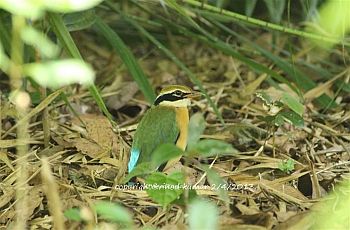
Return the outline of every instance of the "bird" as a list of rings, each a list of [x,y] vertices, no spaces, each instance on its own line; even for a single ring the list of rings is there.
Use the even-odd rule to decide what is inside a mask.
[[[191,90],[189,87],[181,85],[170,85],[163,88],[158,95],[150,109],[147,110],[139,123],[135,133],[131,148],[129,161],[128,164],[128,172],[130,173],[135,167],[137,165],[144,162],[150,162],[152,157],[152,153],[159,145],[167,143],[174,143],[176,146],[184,151],[186,149],[187,143],[189,119],[189,112],[188,107],[192,99],[200,96],[199,92]]]

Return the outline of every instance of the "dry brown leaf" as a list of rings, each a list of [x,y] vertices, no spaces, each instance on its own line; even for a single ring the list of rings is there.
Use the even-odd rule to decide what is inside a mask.
[[[110,148],[112,144],[113,139],[115,135],[112,129],[112,127],[110,123],[107,118],[103,116],[86,115],[81,117],[81,118],[84,122],[86,126],[87,134],[87,136],[102,147],[105,148]]]
[[[3,148],[10,148],[15,147],[19,145],[30,144],[39,144],[43,143],[41,141],[37,141],[32,139],[25,140],[17,139],[10,139],[8,140],[0,140],[0,147]]]
[[[268,229],[271,229],[273,225],[273,214],[270,212],[260,212],[260,213],[249,215],[241,215],[236,218],[238,218],[243,220],[245,224],[248,224],[262,226]]]
[[[84,155],[80,153],[75,153],[77,154],[71,155],[62,160],[62,163],[71,164],[71,163],[80,162],[84,156]]]
[[[245,173],[236,173],[232,175],[229,175],[229,178],[235,182],[235,183],[240,184],[253,184],[255,185],[259,183],[260,181],[258,177],[257,176],[253,176]]]
[[[242,202],[235,205],[235,207],[239,210],[242,215],[253,215],[261,212],[260,211],[260,210],[255,207],[252,207],[245,204],[242,204]]]
[[[250,170],[259,169],[278,169],[279,167],[279,163],[277,162],[271,162],[269,163],[262,163],[255,165],[246,167],[242,169],[236,171],[237,173],[237,171],[241,172]]]
[[[78,138],[74,140],[74,144],[78,151],[80,151],[84,154],[89,156],[90,157],[95,159],[96,158],[108,156],[109,151],[103,148],[99,145],[87,139],[83,138]]]
[[[4,187],[0,186],[2,187],[1,189],[3,194],[0,197],[0,210],[3,210],[3,207],[8,204],[11,200],[15,198],[15,189],[11,186],[12,187],[8,186]],[[0,218],[1,216],[3,214],[0,214]]]
[[[253,95],[264,80],[266,79],[267,75],[268,74],[263,74],[261,75],[253,81],[248,84],[244,89],[244,90],[241,91],[241,96],[244,98]]]
[[[29,190],[27,194],[28,198],[27,200],[28,202],[26,207],[26,211],[27,217],[22,217],[26,219],[27,219],[33,214],[35,209],[41,205],[43,198],[42,194],[43,192],[42,187],[40,186],[32,186],[28,188],[30,189]]]
[[[1,223],[0,227],[4,226],[4,227],[10,223],[11,223],[11,220],[13,220],[16,214],[15,209],[14,211],[14,206],[13,206],[11,207],[10,207],[6,209],[2,209],[2,212],[0,212],[0,225]]]
[[[13,171],[15,171],[15,169],[12,165],[7,155],[7,153],[0,151],[0,161],[2,161]]]
[[[269,181],[263,179],[259,185],[259,186],[266,191],[274,195],[287,202],[289,202],[297,204],[302,207],[306,208],[311,206],[311,204],[307,198],[296,189],[287,184],[274,184]]]
[[[122,162],[120,160],[108,157],[103,157],[100,159],[100,163],[105,163],[115,166],[116,168],[120,168],[122,166]]]
[[[349,71],[347,69],[336,76],[326,82],[321,84],[316,87],[313,88],[304,94],[304,99],[311,100],[312,100],[322,95],[322,94],[326,94],[329,92],[329,88],[332,86],[333,82],[342,77]]]
[[[279,212],[275,212],[277,219],[280,222],[284,222],[286,221],[297,214],[297,212],[293,211],[280,212],[279,210]]]
[[[313,218],[308,214],[311,212],[307,211],[306,212],[300,213],[297,214],[291,217],[286,221],[276,226],[275,230],[292,230],[296,229],[301,230],[307,230],[311,229],[312,226],[317,219]]]
[[[53,228],[52,223],[52,217],[50,216],[46,216],[41,218],[37,218],[33,219],[30,223],[31,227],[31,229],[51,229]]]
[[[112,88],[114,87],[118,87],[117,90],[119,90],[119,91],[117,95],[113,95],[107,99],[107,103],[108,108],[112,109],[117,110],[121,108],[126,105],[126,103],[130,101],[138,91],[139,90],[137,86],[136,82],[129,82],[125,83],[120,83],[123,85],[118,85],[114,86],[114,84],[113,84],[109,87],[104,89],[104,92],[112,92],[116,90]]]
[[[109,156],[111,151],[116,151],[117,146],[118,144],[118,140],[117,135],[113,132],[112,127],[107,118],[103,116],[89,115],[84,115],[80,117],[85,124],[86,128],[86,137],[76,138],[72,140],[76,148],[84,154],[94,159],[97,159]],[[77,124],[80,123],[76,120]]]

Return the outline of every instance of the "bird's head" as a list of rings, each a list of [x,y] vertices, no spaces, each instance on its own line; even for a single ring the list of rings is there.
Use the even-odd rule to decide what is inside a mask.
[[[160,105],[178,107],[186,107],[190,105],[190,99],[196,97],[200,96],[200,93],[193,91],[189,88],[185,86],[179,85],[171,85],[163,88],[157,97],[154,103],[155,106]]]

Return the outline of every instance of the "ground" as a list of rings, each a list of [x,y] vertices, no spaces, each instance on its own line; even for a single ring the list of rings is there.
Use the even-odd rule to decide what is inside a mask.
[[[205,45],[192,41],[182,47],[181,51],[174,49],[174,53],[195,73],[222,116],[224,124],[204,97],[194,101],[190,108],[191,114],[200,113],[205,117],[206,129],[200,138],[221,140],[231,144],[237,151],[231,154],[194,158],[195,164],[186,165],[188,179],[194,184],[210,186],[204,189],[196,189],[197,194],[210,200],[218,206],[220,229],[289,229],[293,226],[301,226],[304,222],[311,223],[316,219],[307,219],[322,198],[328,195],[341,180],[348,178],[350,157],[349,95],[336,95],[335,100],[340,104],[334,108],[323,109],[313,100],[319,92],[309,93],[303,102],[303,125],[298,125],[283,118],[276,126],[273,117],[282,109],[290,111],[286,104],[276,108],[274,103],[280,100],[285,92],[294,97],[299,98],[286,84],[278,83],[277,89],[266,83],[269,75],[256,73],[243,63]],[[127,174],[127,165],[132,138],[137,124],[149,105],[117,55],[111,50],[102,46],[97,47],[92,37],[85,33],[75,33],[73,39],[81,41],[79,47],[87,61],[91,63],[97,71],[96,83],[100,88],[103,98],[114,117],[115,125],[111,123],[98,108],[86,88],[74,85],[65,87],[61,92],[65,92],[69,105],[59,98],[59,94],[52,91],[49,97],[32,104],[31,109],[24,119],[30,119],[27,161],[28,177],[26,194],[30,197],[25,214],[31,229],[52,228],[52,222],[46,192],[58,193],[62,210],[79,207],[88,221],[84,223],[71,220],[66,224],[70,229],[89,228],[94,224],[89,208],[95,200],[113,201],[125,207],[132,215],[135,226],[151,226],[167,229],[183,229],[187,224],[186,205],[172,204],[165,209],[151,199],[146,191],[129,189],[116,189]],[[10,101],[5,97],[1,102],[2,120],[2,149],[0,153],[0,176],[1,180],[0,205],[0,224],[6,229],[15,221],[16,190],[14,184],[16,178],[15,129],[18,123],[14,123],[15,111]],[[157,90],[168,84],[183,84],[198,90],[182,70],[158,51],[145,46],[137,46],[132,49],[151,84]],[[42,185],[47,179],[40,173],[43,157],[47,158],[57,191]],[[45,107],[49,111],[50,143],[46,148],[43,143],[42,111]],[[219,189],[199,165],[206,165],[228,184]],[[333,96],[326,83],[320,83],[319,91]],[[101,220],[98,227],[116,227]],[[266,93],[272,100],[267,103],[259,93]],[[261,58],[260,63],[275,68],[272,64]],[[261,34],[262,40],[271,34]]]

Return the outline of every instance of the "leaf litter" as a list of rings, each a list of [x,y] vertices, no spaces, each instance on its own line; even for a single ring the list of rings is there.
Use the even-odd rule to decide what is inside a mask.
[[[209,48],[196,44],[188,44],[181,54],[181,58],[199,77],[209,94],[216,103],[227,124],[223,128],[204,98],[194,102],[190,110],[204,114],[207,125],[203,137],[222,140],[232,144],[240,152],[230,156],[210,157],[194,160],[209,167],[232,187],[226,191],[228,206],[218,191],[207,189],[198,189],[196,194],[212,199],[220,208],[220,229],[255,229],[288,228],[290,222],[295,226],[302,226],[305,216],[318,200],[328,194],[342,178],[348,178],[350,154],[349,116],[347,103],[340,104],[337,109],[322,114],[311,100],[305,104],[304,125],[301,129],[285,123],[277,127],[269,125],[257,117],[270,115],[255,93],[259,90],[263,90],[275,100],[279,99],[283,91],[265,85],[266,75],[258,75],[250,70],[242,63]],[[130,93],[124,90],[118,91],[118,87],[107,89],[105,98],[115,97],[116,103],[111,105],[118,124],[123,124],[114,130],[105,117],[95,109],[81,114],[78,120],[63,103],[50,108],[51,130],[52,139],[50,147],[44,148],[41,124],[30,127],[30,147],[28,167],[30,177],[28,180],[30,201],[27,212],[30,228],[51,229],[52,223],[47,198],[44,194],[42,181],[39,173],[41,166],[40,158],[47,157],[58,191],[63,211],[74,207],[89,208],[94,200],[110,200],[120,203],[133,214],[133,221],[137,226],[150,225],[165,229],[183,229],[187,222],[183,205],[173,205],[166,211],[148,196],[146,191],[129,189],[120,190],[114,188],[126,176],[128,157],[136,122],[144,113],[146,104],[140,92],[134,92],[134,86],[130,85],[130,77],[124,68],[116,70],[120,84],[126,83]],[[1,144],[0,161],[0,225],[9,227],[15,219],[15,172],[16,156],[13,148],[15,144],[4,144],[13,140],[15,125],[7,125]],[[168,84],[180,84],[191,85],[183,72],[162,56],[156,53],[153,57],[146,57],[139,61],[146,72],[151,76],[150,81],[157,87]],[[103,79],[110,73],[111,66],[121,62],[114,56],[115,63],[109,63],[106,59],[113,55],[107,50],[101,47],[101,52],[109,55],[99,56],[87,45],[85,51],[96,55],[94,64],[107,69],[100,71],[98,80]],[[191,183],[210,186],[216,178],[211,179],[195,163],[186,169]],[[42,103],[32,110],[25,119],[30,119],[32,123],[40,120],[36,115],[51,103],[59,93],[55,92]],[[85,92],[81,91],[79,95],[74,95],[79,101],[77,106],[95,106]],[[294,161],[293,168],[289,171],[282,171],[280,165],[290,159]],[[9,113],[2,119],[2,124],[11,124],[14,115]],[[326,86],[318,87],[317,90],[328,90],[333,81],[328,81]],[[115,226],[99,219],[98,226]],[[70,222],[69,226],[84,227],[82,223]],[[268,62],[262,58],[261,62],[268,66]],[[281,84],[280,88],[285,90],[285,85]],[[70,97],[71,101],[78,101]],[[312,97],[310,92],[308,98]]]

